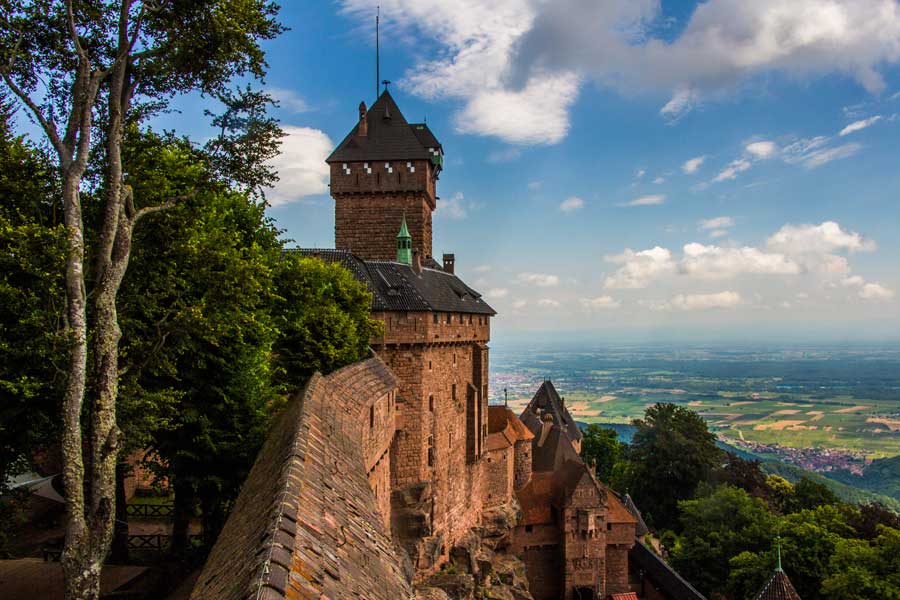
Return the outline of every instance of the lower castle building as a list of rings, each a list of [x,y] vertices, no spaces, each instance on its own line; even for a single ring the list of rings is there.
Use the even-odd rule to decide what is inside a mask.
[[[454,254],[444,254],[440,264],[432,256],[432,213],[437,203],[436,184],[443,165],[443,148],[425,124],[408,123],[386,90],[369,110],[361,103],[358,122],[328,159],[335,210],[335,250],[300,250],[304,255],[344,265],[373,296],[372,317],[384,323],[383,334],[370,342],[374,357],[325,377],[317,375],[290,403],[263,447],[191,596],[196,599],[295,598],[471,598],[492,588],[491,596],[524,600],[627,599],[648,588],[644,570],[628,563],[645,530],[635,507],[600,482],[579,456],[582,433],[550,381],[545,382],[520,417],[504,406],[488,406],[490,320],[496,311],[456,275]]]

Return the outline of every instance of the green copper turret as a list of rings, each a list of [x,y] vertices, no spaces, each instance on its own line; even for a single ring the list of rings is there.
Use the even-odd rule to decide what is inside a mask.
[[[412,238],[409,232],[404,214],[400,229],[397,235],[397,262],[409,265],[412,265]]]

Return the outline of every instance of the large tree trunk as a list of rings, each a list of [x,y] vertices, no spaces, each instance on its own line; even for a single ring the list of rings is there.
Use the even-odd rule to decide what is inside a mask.
[[[175,554],[181,553],[187,549],[190,524],[194,509],[195,497],[194,486],[189,482],[176,476],[174,480],[174,507],[172,541],[171,551]]]

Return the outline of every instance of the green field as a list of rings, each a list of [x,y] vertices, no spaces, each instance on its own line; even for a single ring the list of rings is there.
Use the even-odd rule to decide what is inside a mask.
[[[492,355],[492,389],[495,395],[505,387],[510,390],[510,404],[521,410],[543,378],[551,378],[575,417],[582,422],[627,423],[643,414],[646,407],[658,402],[672,402],[690,407],[706,419],[711,429],[727,440],[769,444],[790,448],[831,448],[876,458],[900,455],[900,350],[844,351],[836,350],[718,351],[709,349],[664,349],[619,348],[585,351],[503,350]]]

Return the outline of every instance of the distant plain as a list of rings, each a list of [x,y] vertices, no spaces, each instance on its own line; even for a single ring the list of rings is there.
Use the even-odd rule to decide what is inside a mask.
[[[503,402],[506,388],[510,406],[522,410],[543,379],[551,378],[576,419],[583,422],[626,423],[643,415],[645,408],[659,401],[686,405],[700,414],[723,441],[778,445],[787,448],[835,449],[872,459],[900,455],[900,346],[855,344],[851,346],[761,346],[665,345],[569,346],[559,345],[544,348],[495,344],[491,351],[491,402]]]

